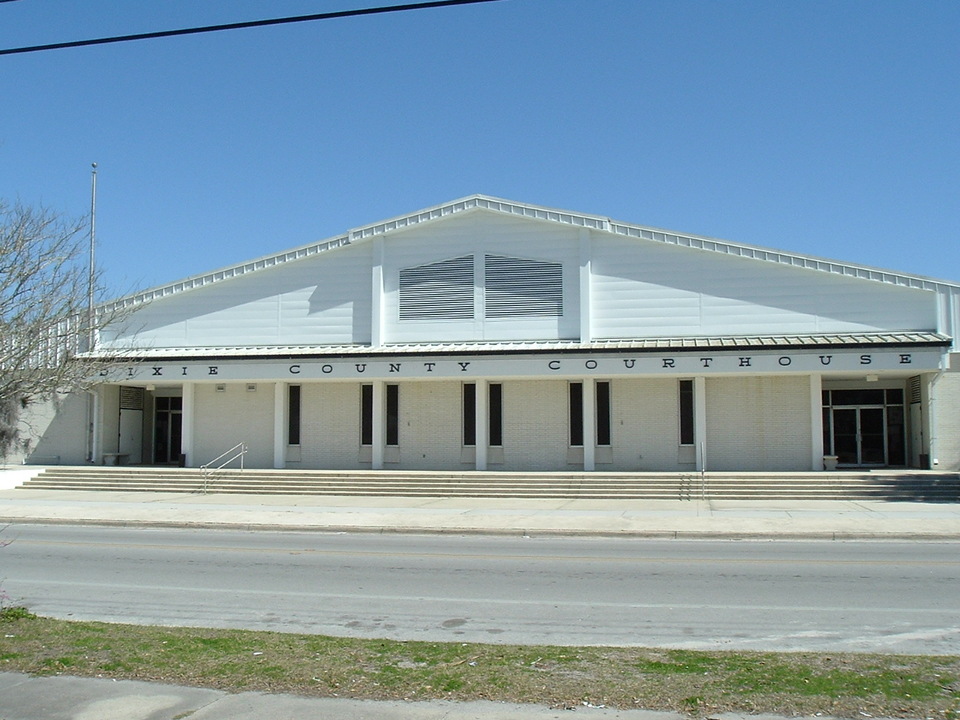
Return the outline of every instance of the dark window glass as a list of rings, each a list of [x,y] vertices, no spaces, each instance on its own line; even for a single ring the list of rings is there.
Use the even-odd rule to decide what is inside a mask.
[[[288,444],[295,445],[300,445],[301,415],[301,386],[297,385],[291,385],[288,389]]]
[[[598,381],[596,385],[596,433],[597,437],[596,442],[598,446],[607,446],[611,444],[611,406],[610,381]]]
[[[885,397],[882,389],[856,389],[852,390],[832,390],[832,402],[834,406],[852,406],[875,405],[883,405]]]
[[[583,445],[583,400],[582,383],[576,382],[569,383],[569,413],[570,445],[575,447]]]
[[[679,418],[680,440],[680,445],[693,445],[695,441],[694,399],[693,386],[693,380],[681,380],[679,383]]]
[[[825,389],[822,393],[822,405],[826,406],[830,406],[830,391]]]
[[[822,410],[823,436],[823,455],[832,455],[832,438],[831,415],[830,408],[824,407]]]
[[[488,434],[489,432],[488,442],[490,446],[502,446],[503,424],[502,397],[502,384],[496,383],[489,384],[488,406],[489,420]]]
[[[463,384],[462,414],[463,442],[463,446],[474,446],[476,443],[476,385],[472,383]]]
[[[394,384],[386,385],[386,445],[391,446],[395,446],[399,445],[399,386]]]
[[[182,411],[182,397],[170,397],[170,411]]]
[[[373,385],[362,385],[361,388],[360,430],[361,434],[361,445],[371,446],[373,442]]]
[[[887,438],[888,464],[894,466],[906,466],[905,426],[905,417],[902,405],[887,407]]]
[[[900,389],[888,389],[886,392],[886,403],[889,405],[903,405],[903,391]]]

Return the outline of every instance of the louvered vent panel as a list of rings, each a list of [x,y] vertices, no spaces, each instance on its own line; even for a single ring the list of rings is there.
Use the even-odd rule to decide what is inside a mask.
[[[121,386],[120,391],[120,409],[144,410],[144,388],[137,387]]]
[[[562,317],[563,309],[562,264],[557,263],[490,255],[485,256],[485,317],[490,318],[527,317]]]
[[[909,404],[921,403],[921,384],[919,375],[908,378],[908,386]]]
[[[473,257],[469,255],[401,270],[399,276],[399,320],[468,319],[474,318],[474,278]]]

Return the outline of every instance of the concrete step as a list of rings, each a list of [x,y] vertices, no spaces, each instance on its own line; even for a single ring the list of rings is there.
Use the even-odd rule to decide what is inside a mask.
[[[56,467],[47,469],[23,485],[23,489],[82,490],[109,492],[200,492],[287,495],[306,495],[559,498],[606,499],[686,499],[705,498],[723,500],[918,500],[937,502],[960,502],[960,474],[923,473],[914,471],[873,473],[865,472],[807,473],[704,473],[549,473],[406,471],[243,470],[227,469],[206,481],[199,469],[135,467]]]

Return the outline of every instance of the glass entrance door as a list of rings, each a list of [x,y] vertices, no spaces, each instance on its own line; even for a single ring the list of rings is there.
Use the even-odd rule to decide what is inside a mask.
[[[833,407],[833,449],[840,465],[887,465],[885,408],[881,407],[859,407],[845,408]]]
[[[182,397],[156,397],[155,402],[154,448],[154,464],[165,464],[179,462],[181,450],[182,420]]]

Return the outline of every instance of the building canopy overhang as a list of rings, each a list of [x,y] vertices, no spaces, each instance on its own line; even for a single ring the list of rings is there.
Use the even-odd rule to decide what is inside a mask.
[[[452,379],[524,377],[614,377],[627,376],[816,373],[864,374],[877,373],[915,374],[946,369],[950,338],[932,332],[904,332],[782,336],[658,338],[582,342],[571,341],[399,344],[395,345],[211,347],[138,349],[98,355],[100,360],[109,360],[112,367],[100,373],[104,383],[272,381],[298,382],[332,380],[351,381],[422,379]]]

